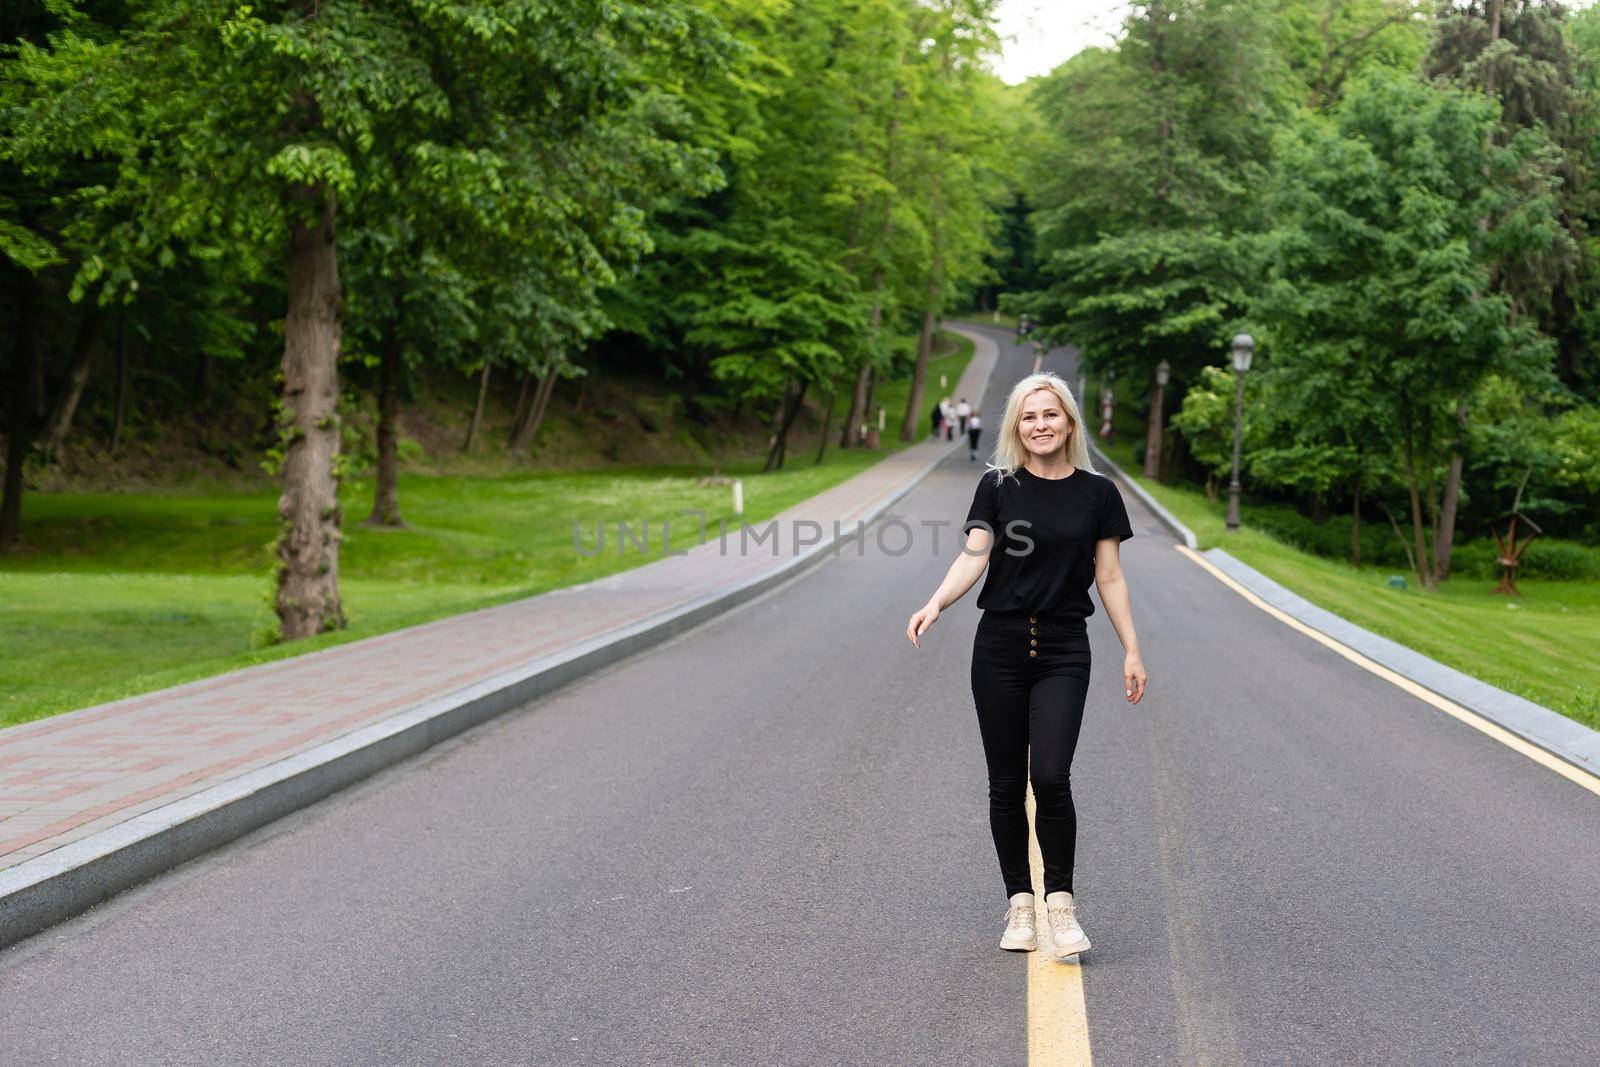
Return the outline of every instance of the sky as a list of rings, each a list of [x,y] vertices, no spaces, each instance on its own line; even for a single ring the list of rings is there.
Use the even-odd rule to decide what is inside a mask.
[[[998,26],[1002,41],[1002,54],[995,64],[996,71],[1007,84],[1017,84],[1032,76],[1046,73],[1086,46],[1110,43],[1126,11],[1126,4],[1117,0],[1002,0],[998,8]]]

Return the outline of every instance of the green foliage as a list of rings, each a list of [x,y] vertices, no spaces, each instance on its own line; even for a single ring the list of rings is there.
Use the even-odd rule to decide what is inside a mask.
[[[1114,46],[1081,52],[1035,84],[1027,186],[1042,284],[1000,302],[1010,311],[1029,311],[1052,338],[1081,345],[1089,372],[1115,377],[1123,402],[1144,409],[1159,361],[1171,365],[1172,421],[1190,472],[1204,475],[1212,492],[1231,466],[1232,377],[1222,368],[1231,334],[1245,329],[1258,339],[1257,363],[1247,382],[1242,468],[1247,488],[1322,516],[1335,505],[1382,515],[1409,512],[1420,541],[1448,515],[1450,458],[1462,463],[1459,522],[1475,536],[1513,501],[1567,533],[1600,533],[1600,501],[1577,472],[1592,464],[1586,401],[1596,320],[1592,237],[1600,75],[1600,14],[1571,17],[1556,3],[1477,0],[1427,10],[1405,0],[1158,0],[1134,5]]]
[[[995,45],[987,0],[825,0],[819,3],[715,4],[740,11],[730,22],[740,39],[729,82],[700,85],[686,96],[688,110],[706,120],[694,135],[720,152],[727,184],[707,197],[669,199],[651,222],[655,256],[611,288],[605,309],[619,328],[695,386],[771,403],[793,382],[832,391],[866,365],[886,371],[891,357],[889,340],[931,305],[936,316],[943,304],[984,277],[999,202],[1004,143],[996,135],[1006,111],[998,82],[979,63]]]
[[[1272,130],[1293,104],[1289,76],[1272,50],[1272,22],[1263,6],[1210,0],[1137,4],[1114,51],[1088,50],[1060,67],[1033,92],[1049,142],[1030,170],[1041,271],[1049,284],[1015,303],[1044,323],[1051,337],[1083,345],[1087,365],[1142,387],[1159,361],[1170,362],[1176,391],[1195,380],[1235,330],[1260,267],[1258,194],[1267,177]]]
[[[1226,480],[1231,476],[1233,435],[1237,387],[1235,375],[1231,371],[1216,367],[1203,367],[1200,372],[1200,380],[1186,391],[1180,409],[1172,418],[1172,425],[1183,434],[1193,457],[1205,468],[1209,479]],[[1241,454],[1254,459],[1261,456],[1267,437],[1260,376],[1246,376],[1244,420],[1241,436]]]

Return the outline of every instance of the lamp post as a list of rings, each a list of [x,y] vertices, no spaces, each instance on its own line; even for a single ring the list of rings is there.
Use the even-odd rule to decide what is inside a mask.
[[[1154,479],[1159,477],[1163,437],[1163,417],[1164,389],[1170,378],[1170,365],[1166,360],[1162,360],[1155,369],[1156,388],[1153,393],[1147,431],[1147,436],[1143,472],[1146,477]]]
[[[1240,527],[1239,502],[1241,486],[1239,478],[1242,425],[1243,376],[1249,369],[1255,347],[1253,339],[1247,334],[1241,333],[1234,338],[1231,345],[1232,360],[1236,379],[1236,398],[1232,471],[1226,520],[1227,529],[1236,530]]]

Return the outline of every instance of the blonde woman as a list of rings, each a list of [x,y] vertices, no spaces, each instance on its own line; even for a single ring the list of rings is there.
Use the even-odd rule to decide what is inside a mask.
[[[996,439],[994,458],[981,478],[965,525],[966,543],[932,598],[910,618],[906,634],[916,647],[943,610],[958,600],[988,571],[977,605],[984,611],[974,642],[971,681],[988,771],[991,828],[1009,903],[1001,948],[1026,952],[1037,947],[1035,904],[1030,873],[1025,788],[1030,773],[1036,804],[1035,827],[1043,859],[1046,910],[1056,956],[1066,959],[1091,947],[1076,916],[1073,883],[1076,817],[1070,786],[1070,770],[1083,716],[1091,663],[1086,620],[1095,610],[1088,591],[1093,583],[1124,649],[1125,700],[1136,705],[1143,697],[1147,676],[1139,652],[1118,546],[1133,534],[1117,485],[1091,467],[1079,408],[1066,383],[1053,373],[1033,373],[1017,383],[1008,397]]]

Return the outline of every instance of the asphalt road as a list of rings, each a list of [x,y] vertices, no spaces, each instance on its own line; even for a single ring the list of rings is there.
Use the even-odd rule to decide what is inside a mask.
[[[1026,960],[996,948],[1005,902],[987,827],[984,769],[967,678],[976,613],[971,597],[949,610],[916,652],[902,635],[907,617],[935,588],[955,549],[947,529],[935,554],[926,530],[906,555],[848,552],[728,615],[598,673],[0,954],[0,1062],[7,1064],[1024,1064],[1026,1057]],[[1077,765],[1080,915],[1095,945],[1083,968],[1090,1035],[1098,1064],[1590,1063],[1600,1045],[1600,800],[1362,670],[1247,604],[1173,549],[1173,539],[1127,494],[1137,536],[1123,547],[1151,690],[1137,709],[1120,703],[1120,649],[1102,611],[1090,620],[1096,671]],[[964,519],[979,470],[958,453],[896,507],[902,521]],[[1031,366],[1031,357],[1004,343],[994,394]]]

